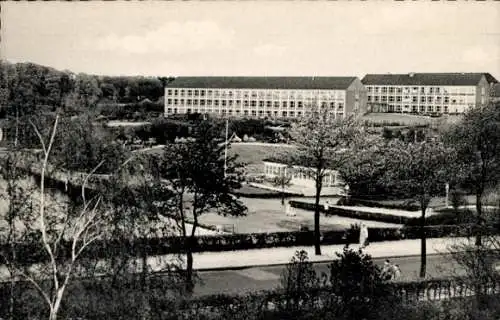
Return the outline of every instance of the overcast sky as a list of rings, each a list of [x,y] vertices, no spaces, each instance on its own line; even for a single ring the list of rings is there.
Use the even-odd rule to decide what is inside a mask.
[[[447,72],[490,72],[500,80],[500,1],[472,2],[401,2],[387,1],[283,2],[279,1],[241,2],[148,2],[2,2],[1,57],[13,62],[28,61],[76,72],[115,75],[155,75],[159,76],[202,75],[287,75],[362,76],[367,73]]]

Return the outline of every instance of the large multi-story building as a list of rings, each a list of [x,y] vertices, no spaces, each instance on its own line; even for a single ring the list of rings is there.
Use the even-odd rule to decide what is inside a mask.
[[[498,82],[490,73],[411,73],[407,74],[368,74],[361,80],[368,90],[368,109],[373,112],[392,112],[434,114],[453,114],[462,113],[470,108],[484,106],[489,102],[491,85]]]
[[[330,108],[332,116],[341,117],[353,113],[361,113],[366,112],[367,92],[359,78],[355,77],[178,77],[167,85],[165,89],[165,115],[197,113],[217,115],[223,117],[281,118],[298,118],[307,114],[313,105],[320,105]]]

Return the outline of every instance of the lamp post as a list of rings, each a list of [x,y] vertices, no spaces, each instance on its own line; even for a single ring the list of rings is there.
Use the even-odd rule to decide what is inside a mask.
[[[449,205],[449,183],[446,183],[445,186],[446,195],[445,199],[445,203],[446,209]]]

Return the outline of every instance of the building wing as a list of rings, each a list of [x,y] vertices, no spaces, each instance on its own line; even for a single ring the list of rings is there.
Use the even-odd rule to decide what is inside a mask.
[[[240,89],[284,89],[323,90],[335,89],[340,90],[346,90],[356,79],[356,77],[178,77],[167,85],[168,87],[183,88],[217,88]]]
[[[367,85],[396,86],[400,85],[419,86],[475,86],[479,84],[483,76],[485,77],[488,83],[496,83],[498,82],[490,73],[410,73],[406,74],[367,74],[362,80],[362,84]]]

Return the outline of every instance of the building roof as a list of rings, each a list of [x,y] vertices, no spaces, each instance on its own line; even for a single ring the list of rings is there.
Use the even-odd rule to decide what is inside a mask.
[[[498,82],[490,73],[411,73],[407,74],[367,74],[362,80],[363,85],[426,85],[449,86],[460,86],[477,85],[483,76],[484,76],[489,83],[496,83]]]
[[[167,85],[168,87],[183,88],[219,88],[242,89],[347,89],[357,77],[178,77]]]

